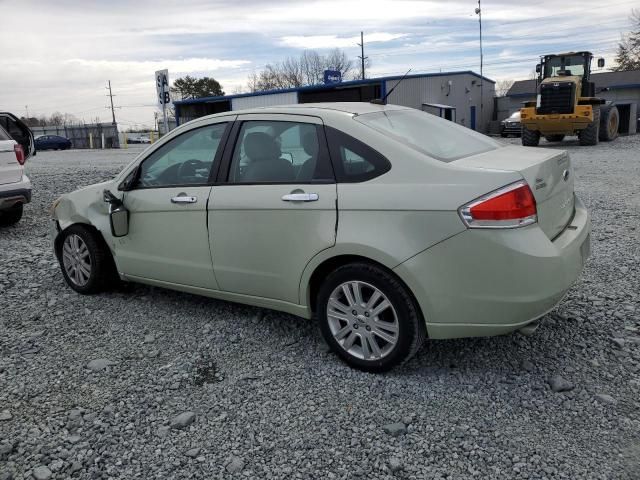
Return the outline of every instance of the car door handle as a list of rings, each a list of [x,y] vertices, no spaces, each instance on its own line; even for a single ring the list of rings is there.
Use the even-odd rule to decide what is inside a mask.
[[[177,204],[187,204],[196,203],[197,201],[197,197],[193,196],[179,195],[171,198],[171,202]]]
[[[316,193],[292,193],[281,196],[283,201],[294,202],[310,202],[319,200],[319,195]]]

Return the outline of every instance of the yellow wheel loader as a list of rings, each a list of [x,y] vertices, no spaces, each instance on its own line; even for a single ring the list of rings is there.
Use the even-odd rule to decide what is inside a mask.
[[[522,142],[523,146],[538,146],[541,135],[551,142],[562,141],[565,136],[578,135],[580,145],[595,145],[600,141],[611,141],[618,137],[619,115],[618,108],[595,95],[595,83],[590,81],[592,53],[585,51],[543,56],[536,68],[538,75],[536,101],[527,102],[521,110]],[[597,64],[601,69],[604,65],[604,59],[600,57]]]

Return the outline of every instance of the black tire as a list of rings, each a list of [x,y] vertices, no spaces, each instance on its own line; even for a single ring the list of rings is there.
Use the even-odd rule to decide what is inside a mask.
[[[613,106],[610,106],[605,108],[601,108],[600,114],[599,141],[613,141],[618,137],[620,120],[620,116],[617,107]]]
[[[557,134],[555,135],[551,135],[545,136],[545,139],[549,142],[559,142],[563,140],[565,136],[564,134]]]
[[[67,285],[77,292],[86,295],[98,293],[104,291],[113,287],[117,280],[117,273],[114,262],[108,247],[99,233],[92,229],[83,225],[76,224],[66,229],[61,233],[61,237],[57,243],[56,252],[63,275]],[[87,248],[90,261],[90,273],[85,284],[81,285],[72,280],[65,266],[63,256],[64,242],[73,235],[77,235],[83,241]]]
[[[330,347],[341,359],[354,368],[370,372],[384,372],[411,359],[422,345],[426,337],[426,328],[424,320],[412,295],[404,284],[391,273],[380,267],[365,263],[353,263],[340,267],[328,275],[320,289],[317,299],[317,314],[322,335]],[[386,352],[378,358],[366,359],[360,358],[344,349],[332,333],[328,312],[329,300],[333,292],[346,282],[362,282],[363,301],[361,305],[365,311],[364,302],[373,296],[366,297],[367,290],[377,289],[384,295],[394,310],[397,321],[397,338],[394,345],[386,342],[372,333],[366,333],[365,328],[370,331],[370,327],[363,322],[371,322],[376,325],[381,325],[371,318],[365,319],[366,312],[361,314],[361,320],[337,320],[346,327],[352,323],[360,325],[359,335],[364,334],[369,336],[383,352],[386,347]],[[353,345],[362,349],[363,337],[359,336]],[[383,312],[394,314],[388,309]],[[350,329],[353,334],[359,330]],[[374,302],[372,308],[379,304]],[[366,347],[372,351],[371,347]]]
[[[599,137],[600,117],[600,111],[599,107],[593,106],[593,120],[588,127],[579,132],[579,144],[582,146],[594,146],[598,144]]]
[[[521,138],[523,146],[529,146],[534,147],[539,145],[540,137],[540,131],[534,131],[530,130],[523,126],[522,129],[522,133]]]
[[[10,226],[15,224],[19,222],[22,217],[23,213],[23,203],[19,203],[4,211],[0,211],[0,226]]]

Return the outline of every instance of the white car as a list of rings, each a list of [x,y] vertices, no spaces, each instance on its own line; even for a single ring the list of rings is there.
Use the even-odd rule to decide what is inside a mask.
[[[23,211],[23,205],[31,201],[32,189],[30,179],[24,174],[24,163],[35,152],[32,132],[24,124],[13,115],[5,113],[0,113],[0,226],[6,226],[15,224],[21,219]],[[15,138],[8,132],[15,133]]]

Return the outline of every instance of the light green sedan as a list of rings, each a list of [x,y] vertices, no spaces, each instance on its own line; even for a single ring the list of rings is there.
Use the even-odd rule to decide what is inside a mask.
[[[148,148],[111,181],[87,187],[60,197],[53,206],[52,239],[67,284],[81,294],[99,292],[121,279],[279,310],[318,320],[323,335],[335,353],[352,366],[369,371],[384,371],[411,358],[427,337],[435,339],[504,334],[515,330],[533,330],[536,320],[556,306],[579,275],[589,254],[590,216],[574,193],[574,179],[569,157],[565,151],[507,146],[456,124],[413,109],[360,103],[325,103],[266,108],[213,115],[187,123]]]

